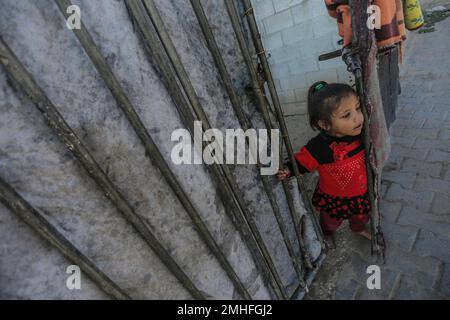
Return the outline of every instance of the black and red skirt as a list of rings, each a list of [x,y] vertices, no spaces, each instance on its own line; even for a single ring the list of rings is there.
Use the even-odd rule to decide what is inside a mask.
[[[367,192],[362,195],[350,197],[340,196],[336,196],[325,193],[319,188],[317,187],[313,195],[312,203],[318,212],[328,213],[332,218],[341,219],[341,218],[346,219],[354,215],[358,215],[362,214],[367,215],[369,214],[371,209],[370,202]]]

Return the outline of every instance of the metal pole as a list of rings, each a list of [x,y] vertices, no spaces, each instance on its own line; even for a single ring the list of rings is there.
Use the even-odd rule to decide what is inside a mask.
[[[191,0],[191,4],[196,15],[206,41],[209,51],[210,51],[225,87],[236,115],[242,128],[246,130],[251,127],[251,123],[244,114],[240,100],[237,95],[228,72],[224,61],[221,55],[220,50],[216,42],[215,38],[201,4],[199,0]],[[292,244],[288,236],[287,230],[282,220],[280,210],[269,181],[267,177],[260,175],[264,188],[271,204],[276,219],[284,240],[286,247],[291,258],[295,269],[301,283],[304,284],[302,263],[295,254]]]
[[[93,179],[105,193],[106,197],[110,199],[127,220],[136,230],[166,266],[190,293],[197,299],[205,299],[203,294],[192,282],[155,236],[143,220],[136,213],[124,197],[114,185],[81,141],[59,113],[56,108],[37,84],[33,78],[24,68],[0,36],[0,61],[9,75],[14,79],[43,115],[49,125],[72,153],[77,158]]]
[[[0,201],[13,212],[17,215],[28,225],[43,238],[52,245],[66,258],[73,263],[79,266],[81,270],[89,276],[93,282],[107,294],[113,298],[123,300],[131,299],[129,295],[104,273],[87,257],[81,252],[52,225],[35,209],[27,202],[6,182],[0,176]]]
[[[244,34],[241,27],[236,9],[233,3],[230,0],[229,2],[225,2],[237,39],[245,61],[249,70],[251,77],[253,89],[256,95],[258,104],[266,126],[271,129],[275,127],[271,122],[268,108],[261,88],[258,81],[258,77],[254,68],[248,48],[245,42]],[[291,214],[295,227],[295,231],[304,260],[308,268],[313,268],[312,264],[310,260],[309,255],[304,244],[302,236],[300,232],[300,218],[296,213],[295,206],[293,200],[287,181],[282,181],[283,187],[287,199]],[[283,131],[281,135],[284,135]]]
[[[374,194],[374,175],[370,161],[370,154],[372,145],[369,132],[370,118],[367,108],[368,103],[367,96],[364,91],[364,80],[363,76],[364,72],[364,63],[368,53],[372,45],[372,37],[369,36],[369,29],[367,29],[366,33],[361,32],[366,25],[363,21],[365,18],[365,10],[368,5],[364,0],[362,4],[360,1],[356,1],[349,1],[351,12],[351,18],[353,34],[352,43],[353,49],[358,49],[358,54],[353,56],[354,62],[356,59],[356,67],[352,71],[355,76],[355,80],[357,87],[357,93],[361,100],[362,111],[364,116],[363,137],[363,141],[365,149],[365,158],[367,177],[369,199],[371,204],[371,215],[370,219],[371,235],[371,251],[373,255],[374,250],[381,252],[376,239],[375,218],[379,213],[376,204]],[[368,44],[367,40],[371,41]]]
[[[218,260],[220,264],[232,281],[243,298],[248,299],[252,299],[226,257],[208,229],[197,210],[183,189],[154,142],[124,91],[122,87],[98,49],[91,37],[87,29],[82,25],[80,30],[74,30],[75,33],[81,44],[114,97],[141,141],[146,151],[147,156],[151,157],[152,161],[160,171],[171,188],[188,214],[194,225],[197,232]],[[57,0],[58,5],[66,17],[68,16],[64,9],[71,3],[66,0]]]
[[[285,144],[288,155],[291,162],[301,195],[304,203],[305,203],[307,212],[312,221],[318,238],[321,243],[323,249],[325,249],[325,245],[323,239],[323,232],[317,220],[317,216],[314,214],[314,210],[310,200],[306,192],[306,188],[302,180],[298,169],[289,135],[275,86],[263,45],[260,36],[253,12],[253,9],[249,0],[243,0],[244,6],[246,12],[247,20],[253,40],[254,45],[259,59],[261,63],[264,74],[270,93],[275,110],[275,114],[279,124]]]
[[[132,19],[137,25],[146,47],[155,61],[156,68],[159,70],[179,112],[186,127],[192,133],[195,120],[200,119],[205,130],[210,127],[207,119],[189,80],[167,33],[162,25],[162,21],[153,3],[146,1],[144,8],[140,1],[134,1],[126,0],[126,4]],[[233,222],[247,243],[258,267],[275,298],[285,299],[286,295],[274,265],[256,226],[247,209],[235,182],[226,166],[213,165],[209,166],[218,184],[218,189],[222,197]],[[186,89],[185,93],[188,99],[194,102],[196,118],[192,115],[190,108],[182,91],[178,85],[177,78]],[[156,20],[159,26],[154,26],[165,50],[165,55],[153,31],[153,24]],[[148,15],[143,14],[147,11]],[[170,62],[166,57],[169,56]],[[174,68],[175,72],[170,66]]]
[[[325,251],[322,251],[319,256],[316,260],[314,269],[309,272],[306,276],[305,283],[306,281],[306,286],[310,286],[312,283],[323,263],[326,257],[326,255]],[[304,297],[308,292],[302,291],[303,288],[299,286],[290,297],[290,300],[302,300]]]

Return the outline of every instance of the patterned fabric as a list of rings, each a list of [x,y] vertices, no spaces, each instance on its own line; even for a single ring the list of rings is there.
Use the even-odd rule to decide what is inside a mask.
[[[350,144],[346,142],[339,142],[333,141],[329,146],[333,151],[333,157],[334,161],[341,161],[349,157],[348,156],[349,149],[352,150],[358,146],[360,142],[358,141],[354,142]]]
[[[324,192],[332,195],[343,196],[354,196],[364,194],[367,190],[367,180],[365,166],[365,160],[364,151],[362,150],[356,155],[331,163],[322,165],[318,167],[319,177],[320,175],[319,184],[319,188]]]
[[[356,136],[338,137],[333,137],[324,133],[320,133],[306,144],[295,156],[302,171],[310,172],[317,169],[319,173],[319,182],[314,193],[312,201],[318,211],[330,214],[334,218],[347,218],[358,214],[367,215],[370,211],[370,203],[367,193],[367,182],[365,162],[365,154],[361,139],[361,135]]]
[[[322,165],[324,168],[339,186],[342,189],[349,187],[350,183],[355,177],[354,177],[357,173],[358,170],[364,166],[364,157],[355,157],[345,166],[340,165],[340,160],[335,163]],[[363,175],[361,174],[358,176],[358,180],[363,180]]]
[[[312,199],[312,203],[318,212],[328,213],[330,217],[339,219],[340,218],[347,219],[352,216],[360,214],[367,215],[370,213],[370,203],[367,192],[363,195],[351,197],[347,197],[335,196],[327,194],[323,192],[317,187]]]

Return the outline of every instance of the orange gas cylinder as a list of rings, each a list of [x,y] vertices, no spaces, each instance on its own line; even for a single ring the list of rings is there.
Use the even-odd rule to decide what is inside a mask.
[[[336,0],[325,0],[326,7],[329,15],[337,20],[338,29],[338,33],[343,39],[343,45],[344,47],[350,44],[352,36],[351,23],[350,7],[345,3],[348,1]]]
[[[377,5],[380,9],[381,17],[380,16],[381,24],[381,29],[375,29],[375,34],[377,41],[378,47],[382,48],[390,46],[401,41],[402,40],[401,35],[399,29],[397,18],[397,8],[396,1],[388,0],[375,0],[373,5]]]

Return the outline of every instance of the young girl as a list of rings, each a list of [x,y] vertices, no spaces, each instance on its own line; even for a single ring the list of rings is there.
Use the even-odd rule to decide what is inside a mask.
[[[308,107],[309,121],[313,130],[320,130],[319,134],[313,138],[295,154],[300,173],[310,172],[318,169],[319,181],[312,198],[313,205],[320,214],[320,223],[325,235],[332,235],[347,218],[351,231],[370,239],[370,234],[364,227],[369,222],[370,204],[367,192],[367,184],[364,147],[361,138],[364,119],[357,95],[349,85],[336,83],[329,84],[322,81],[313,84],[310,88],[308,94]],[[289,177],[292,170],[284,169],[277,172],[277,179],[283,180]],[[288,169],[291,164],[287,163]]]

